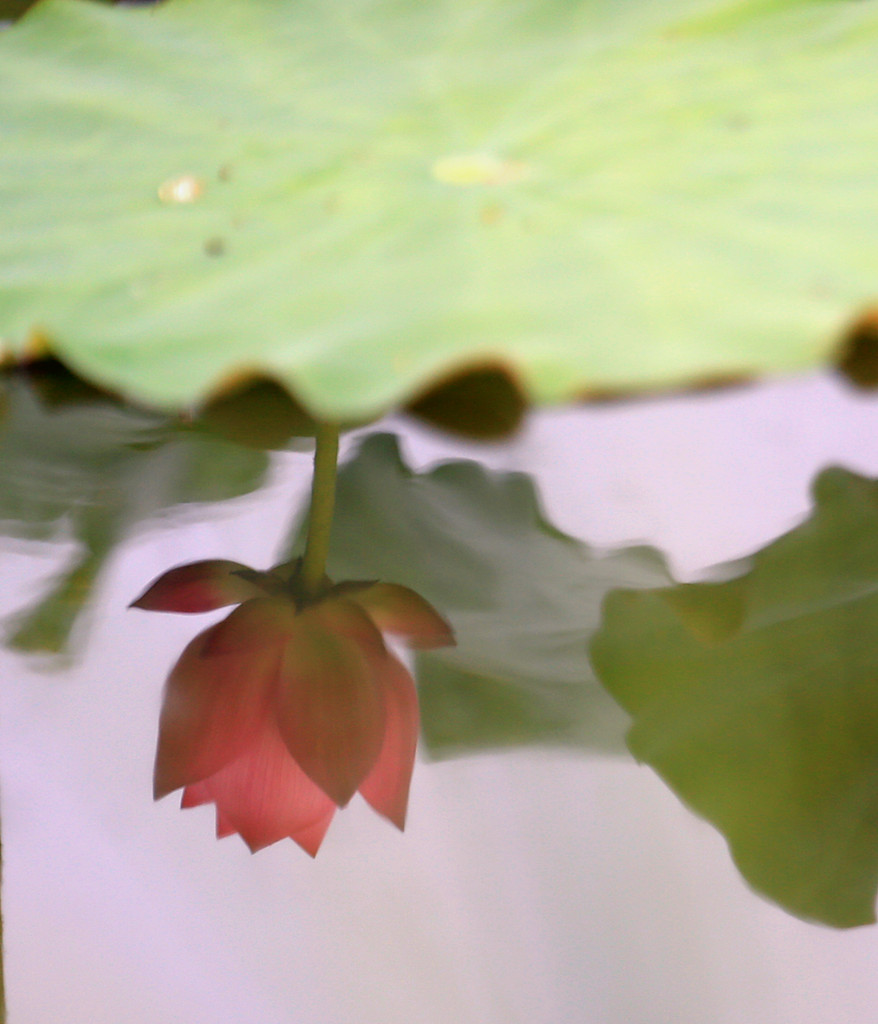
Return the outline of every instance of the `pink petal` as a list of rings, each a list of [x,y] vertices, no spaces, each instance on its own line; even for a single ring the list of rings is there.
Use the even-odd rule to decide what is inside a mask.
[[[269,713],[270,699],[280,660],[279,646],[208,658],[203,653],[219,626],[212,626],[191,641],[172,670],[167,682],[160,719],[154,778],[154,792],[157,799],[178,788],[204,779],[240,755],[251,742]]]
[[[312,857],[315,857],[325,836],[333,817],[335,809],[334,804],[332,809],[314,823],[294,832],[290,833],[290,837],[304,850]]]
[[[282,597],[261,597],[245,601],[222,622],[217,625],[203,651],[205,658],[220,655],[244,655],[257,649],[284,644],[289,638],[294,627],[296,612],[293,602]]]
[[[413,590],[397,584],[377,583],[349,594],[351,599],[361,605],[381,631],[402,635],[411,646],[424,648],[453,645],[455,641],[451,627],[428,602]]]
[[[218,839],[225,838],[236,833],[235,827],[220,808],[216,808],[216,834]]]
[[[285,646],[277,696],[278,725],[289,752],[309,777],[339,806],[345,806],[376,762],[383,743],[385,727],[384,700],[379,675],[388,656],[379,632],[362,609],[348,600],[325,600],[295,617],[296,630]]]
[[[290,756],[274,724],[267,721],[245,753],[236,760],[200,784],[217,807],[219,829],[237,831],[253,852],[287,837],[292,838],[314,855],[328,827],[335,809],[333,802],[307,777]]]
[[[212,798],[207,788],[203,782],[199,782],[188,785],[184,788],[181,800],[181,809],[187,809],[203,805],[211,802]]]
[[[159,577],[129,606],[147,610],[188,613],[198,613],[241,602],[262,594],[262,589],[253,581],[254,571],[239,563],[225,560],[204,560],[173,568]],[[248,574],[249,579],[242,578],[237,572]]]
[[[407,669],[393,656],[388,653],[387,664],[381,678],[384,689],[386,711],[387,715],[384,742],[377,762],[360,787],[360,793],[376,811],[394,823],[400,830],[404,829],[411,780],[419,732],[419,711],[415,684]]]

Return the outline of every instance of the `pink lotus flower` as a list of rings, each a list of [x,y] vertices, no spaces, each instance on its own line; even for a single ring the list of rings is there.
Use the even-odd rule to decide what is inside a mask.
[[[189,643],[168,677],[160,720],[154,782],[156,800],[183,786],[182,807],[215,803],[218,837],[238,832],[253,852],[288,836],[314,857],[337,808],[344,806],[358,790],[376,811],[403,829],[419,728],[415,683],[406,668],[385,646],[381,631],[399,634],[412,646],[430,647],[454,643],[449,626],[425,600],[406,587],[376,582],[325,583],[317,597],[304,597],[298,580],[299,562],[288,563],[262,573],[230,561],[208,560],[174,568],[156,580],[131,606],[151,610],[199,613],[239,602],[227,619],[203,631]]]

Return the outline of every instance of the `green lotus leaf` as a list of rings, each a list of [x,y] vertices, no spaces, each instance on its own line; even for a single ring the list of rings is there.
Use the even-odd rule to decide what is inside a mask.
[[[76,0],[45,0],[0,36],[0,337],[14,354],[44,342],[77,373],[138,400],[168,407],[192,403],[251,371],[281,381],[314,416],[365,421],[419,394],[431,383],[471,366],[505,367],[533,402],[558,402],[593,391],[652,388],[719,377],[811,367],[832,353],[846,325],[874,301],[878,287],[878,74],[878,0],[520,0],[332,0],[168,1],[153,8],[122,8]]]
[[[587,659],[587,642],[599,623],[601,601],[609,588],[621,586],[661,586],[669,581],[668,571],[655,551],[641,547],[603,555],[555,529],[544,519],[531,478],[519,473],[495,474],[468,460],[448,462],[420,474],[406,467],[394,436],[380,433],[369,438],[340,470],[328,570],[333,579],[377,579],[409,585],[448,617],[455,631],[456,647],[417,653],[416,662],[424,737],[432,756],[447,757],[480,750],[526,744],[562,746],[622,753],[628,718],[595,680]],[[290,550],[301,550],[305,540],[301,527]]]
[[[740,871],[752,886],[799,916],[842,927],[873,922],[878,875],[878,483],[836,468],[822,473],[815,483],[816,508],[808,520],[755,555],[749,572],[725,583],[687,585],[647,592],[616,591],[606,599],[604,623],[592,642],[592,662],[599,678],[634,719],[627,741],[635,756],[652,766],[685,802],[723,831]]]

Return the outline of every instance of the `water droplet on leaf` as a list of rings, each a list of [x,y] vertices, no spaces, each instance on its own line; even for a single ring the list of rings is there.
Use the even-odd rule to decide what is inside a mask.
[[[191,203],[198,199],[204,191],[204,185],[202,180],[192,175],[182,175],[169,179],[162,183],[158,190],[159,199],[163,202],[170,203]]]

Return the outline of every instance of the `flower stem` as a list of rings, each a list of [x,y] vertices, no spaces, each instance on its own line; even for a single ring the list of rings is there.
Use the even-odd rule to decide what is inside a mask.
[[[314,596],[318,594],[323,584],[328,554],[335,498],[339,436],[339,430],[336,424],[320,424],[317,429],[313,476],[307,538],[300,579],[305,595]]]

